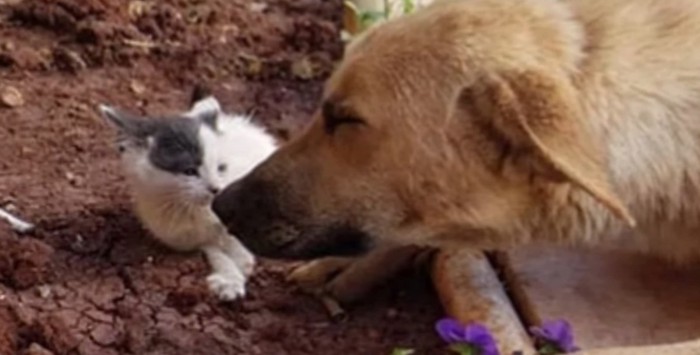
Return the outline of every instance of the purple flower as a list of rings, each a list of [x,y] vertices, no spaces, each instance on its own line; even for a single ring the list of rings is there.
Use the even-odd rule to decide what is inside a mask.
[[[531,327],[530,330],[536,340],[541,343],[543,348],[548,348],[563,353],[570,353],[580,350],[576,345],[575,347],[571,326],[567,321],[563,320],[545,321],[541,327]]]
[[[466,345],[475,350],[477,355],[500,355],[495,340],[487,328],[480,324],[475,323],[471,323],[465,326],[458,321],[451,318],[444,318],[436,323],[436,330],[442,339],[446,342],[452,345]]]

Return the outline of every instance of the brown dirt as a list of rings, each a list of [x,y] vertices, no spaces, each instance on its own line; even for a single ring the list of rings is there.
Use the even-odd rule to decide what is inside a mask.
[[[331,323],[320,305],[283,281],[288,264],[265,262],[251,282],[247,299],[233,304],[221,304],[209,295],[203,282],[208,267],[200,254],[177,254],[155,244],[131,214],[110,131],[94,111],[97,103],[108,103],[143,112],[162,113],[185,109],[190,89],[199,82],[210,86],[228,111],[250,111],[284,138],[294,134],[308,119],[319,95],[321,83],[342,53],[338,30],[341,1],[321,0],[181,0],[157,1],[87,0],[0,0],[0,93],[9,87],[17,89],[24,99],[9,107],[0,107],[0,205],[15,209],[19,215],[37,224],[37,231],[25,236],[16,235],[0,220],[0,355],[11,354],[388,354],[394,346],[416,347],[419,354],[437,353],[440,343],[433,333],[432,324],[442,313],[425,275],[406,275],[351,310],[353,318],[342,324]]]

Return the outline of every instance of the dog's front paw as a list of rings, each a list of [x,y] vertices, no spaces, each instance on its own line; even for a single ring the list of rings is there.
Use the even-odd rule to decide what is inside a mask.
[[[207,276],[207,282],[210,290],[222,301],[232,301],[244,297],[246,292],[245,287],[246,281],[246,277],[239,273],[215,273]]]
[[[313,260],[302,265],[296,268],[287,276],[287,280],[297,284],[304,290],[314,293],[321,290],[336,276],[349,266],[355,260],[351,258],[339,257],[327,257],[321,259]]]

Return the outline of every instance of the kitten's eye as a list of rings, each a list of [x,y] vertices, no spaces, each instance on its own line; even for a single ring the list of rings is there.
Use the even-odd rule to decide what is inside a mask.
[[[218,172],[222,173],[226,171],[227,169],[227,165],[225,164],[220,164],[219,166],[218,164],[217,170],[218,168]]]
[[[328,102],[323,105],[323,117],[324,131],[331,136],[341,125],[366,125],[365,121],[342,109]]]
[[[183,174],[187,175],[188,176],[198,176],[198,172],[197,169],[193,168],[188,168],[184,170],[183,169]]]

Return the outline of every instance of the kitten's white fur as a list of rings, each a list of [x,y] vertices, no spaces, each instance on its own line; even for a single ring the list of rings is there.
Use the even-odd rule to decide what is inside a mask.
[[[170,173],[157,168],[148,160],[148,148],[126,145],[122,157],[123,163],[132,194],[136,213],[149,231],[161,242],[174,249],[182,251],[200,250],[204,251],[212,268],[212,272],[207,279],[209,287],[221,300],[233,300],[245,295],[245,284],[255,265],[255,258],[234,236],[230,235],[211,210],[211,204],[216,190],[220,191],[229,184],[243,177],[276,150],[275,139],[262,128],[252,123],[248,117],[223,113],[216,99],[209,97],[198,102],[184,115],[194,119],[203,114],[214,111],[219,114],[216,130],[207,125],[202,125],[199,132],[199,139],[203,149],[203,164],[199,167],[198,176],[187,176]],[[116,112],[112,109],[102,105],[100,109],[106,117]],[[220,165],[224,164],[228,167],[221,172]]]

